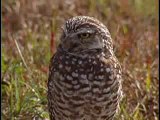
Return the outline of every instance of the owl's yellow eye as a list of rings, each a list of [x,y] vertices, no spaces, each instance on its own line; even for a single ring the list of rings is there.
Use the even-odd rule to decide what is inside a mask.
[[[90,34],[88,33],[81,33],[79,36],[80,38],[85,39],[90,37]]]

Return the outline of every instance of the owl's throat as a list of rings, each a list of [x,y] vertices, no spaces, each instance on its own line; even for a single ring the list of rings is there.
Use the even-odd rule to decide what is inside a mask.
[[[61,48],[62,49],[59,48],[57,52],[59,51],[60,52],[73,56],[83,58],[91,58],[97,55],[101,56],[100,55],[104,52],[103,51],[102,49],[91,49],[78,51],[71,52],[73,51],[69,52],[71,51],[67,51]]]

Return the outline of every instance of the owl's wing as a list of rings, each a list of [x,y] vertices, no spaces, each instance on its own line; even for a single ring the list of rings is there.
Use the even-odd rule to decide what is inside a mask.
[[[105,95],[106,93],[106,97],[108,98],[108,104],[106,106],[109,111],[106,115],[107,116],[113,117],[118,110],[119,108],[119,104],[121,100],[122,96],[122,70],[119,62],[116,57],[113,57],[115,56],[109,58],[105,59],[107,58],[102,58],[101,60],[104,64],[105,62],[105,70],[106,68],[105,75],[105,79],[106,85],[104,89],[103,87],[103,91]]]

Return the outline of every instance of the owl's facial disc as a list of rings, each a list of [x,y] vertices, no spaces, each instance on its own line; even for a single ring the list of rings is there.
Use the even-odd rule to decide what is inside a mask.
[[[93,52],[99,51],[97,52],[102,51],[103,47],[103,43],[100,36],[98,35],[100,34],[97,34],[96,30],[92,28],[93,29],[85,28],[81,28],[76,31],[67,33],[64,32],[61,38],[61,41],[62,49],[70,53],[80,54],[82,53],[94,51]]]

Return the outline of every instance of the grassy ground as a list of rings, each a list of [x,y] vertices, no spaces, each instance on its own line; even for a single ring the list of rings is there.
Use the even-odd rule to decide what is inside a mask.
[[[50,41],[55,39],[57,45],[61,26],[66,19],[78,15],[87,15],[96,17],[106,25],[110,31],[114,42],[115,53],[122,65],[123,71],[123,85],[124,97],[120,107],[120,111],[115,120],[158,120],[159,111],[158,110],[158,66],[158,48],[159,50],[158,41],[158,0],[79,0],[2,0],[2,58],[1,63],[2,75],[1,79],[2,93],[2,113],[1,115],[3,120],[29,120],[35,118],[48,119],[48,114],[47,110],[46,87],[49,61],[51,56],[50,47]]]

